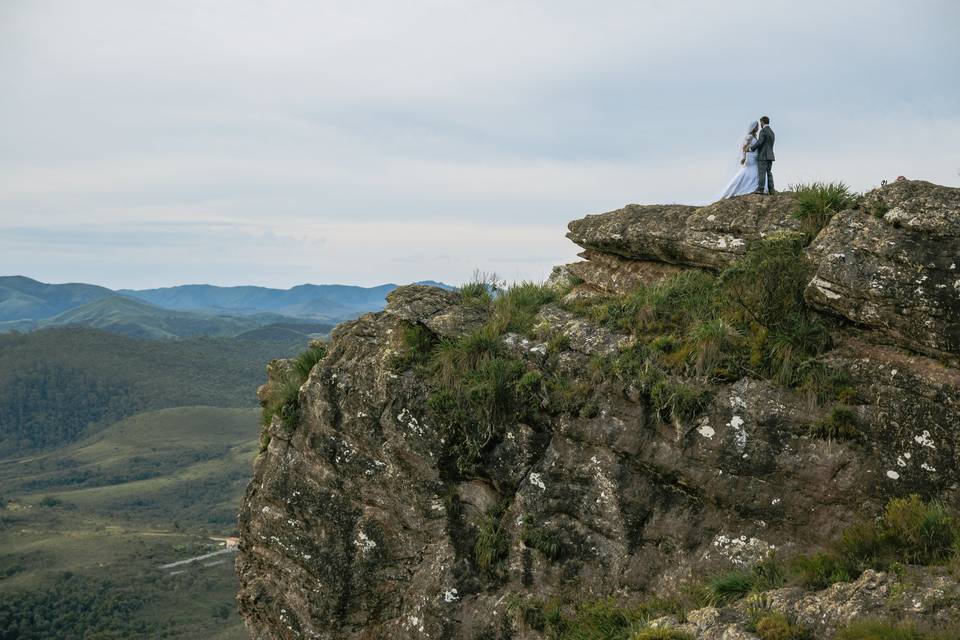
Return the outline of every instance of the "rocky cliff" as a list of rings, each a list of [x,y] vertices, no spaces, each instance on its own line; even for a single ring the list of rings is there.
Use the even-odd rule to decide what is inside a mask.
[[[950,527],[960,479],[960,190],[913,181],[896,183],[844,202],[843,211],[822,207],[822,228],[797,215],[800,195],[745,196],[703,207],[635,205],[570,222],[568,237],[584,249],[582,262],[558,267],[548,283],[494,291],[482,282],[457,292],[412,285],[392,292],[386,310],[341,325],[305,361],[272,363],[261,394],[268,423],[240,515],[239,607],[254,638],[406,638],[766,638],[755,609],[811,635],[828,638],[851,621],[870,615],[946,625],[960,621],[958,582],[926,540],[912,541],[928,552],[905,555],[894,544],[904,508]],[[868,527],[888,545],[868,558],[851,551],[851,533]],[[594,635],[578,631],[587,617],[610,615]],[[733,575],[754,583],[725,592],[722,583]],[[818,575],[811,561],[836,563]]]

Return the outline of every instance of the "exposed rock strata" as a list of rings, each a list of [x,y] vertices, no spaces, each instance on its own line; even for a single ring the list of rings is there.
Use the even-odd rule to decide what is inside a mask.
[[[942,187],[923,182],[896,182],[867,195],[861,209],[844,212],[834,217],[809,249],[818,266],[815,277],[807,288],[806,299],[814,307],[836,313],[852,321],[877,329],[894,342],[914,350],[940,357],[960,355],[960,189]]]
[[[583,248],[632,260],[654,261],[670,264],[716,269],[723,268],[744,254],[748,243],[774,232],[799,229],[799,221],[792,216],[793,198],[789,192],[772,196],[750,195],[722,201],[703,207],[676,205],[629,205],[616,211],[590,216],[570,222],[567,237]]]

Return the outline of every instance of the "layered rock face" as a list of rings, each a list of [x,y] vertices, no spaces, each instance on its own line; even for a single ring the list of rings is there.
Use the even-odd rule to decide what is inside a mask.
[[[750,566],[770,554],[815,550],[859,518],[876,516],[889,498],[915,493],[956,505],[960,474],[960,372],[953,366],[960,354],[960,276],[953,262],[960,262],[960,190],[907,181],[868,193],[857,208],[836,215],[807,248],[814,272],[804,297],[834,325],[832,347],[818,357],[818,365],[844,371],[861,438],[840,440],[811,437],[810,425],[830,412],[801,390],[756,375],[714,376],[696,412],[666,418],[629,377],[604,375],[605,366],[637,345],[637,338],[577,311],[576,300],[619,295],[690,269],[717,273],[738,259],[758,240],[798,228],[792,195],[746,196],[704,207],[634,205],[571,222],[568,237],[584,248],[585,261],[560,268],[554,279],[567,298],[539,306],[528,331],[482,332],[497,321],[496,308],[441,289],[412,285],[392,292],[386,310],[340,325],[333,333],[325,355],[299,389],[297,420],[272,417],[267,448],[259,455],[240,513],[239,608],[254,638],[372,639],[377,638],[542,638],[542,632],[518,622],[508,603],[526,596],[572,602],[611,597],[627,601],[644,593],[667,593],[706,571]],[[453,463],[449,444],[457,429],[437,411],[436,394],[422,367],[404,364],[412,332],[438,349],[467,335],[494,339],[531,381],[562,379],[569,388],[589,387],[589,396],[572,408],[537,390],[534,405],[495,425],[468,469]],[[892,590],[896,577],[873,573],[818,594],[783,588],[770,596],[780,609],[802,618],[823,638],[854,617],[888,606],[882,589]],[[736,607],[695,611],[684,620],[660,620],[700,638],[754,638],[743,629],[744,612]],[[289,364],[272,363],[264,396],[289,372]],[[493,536],[494,563],[482,563],[477,551]],[[932,588],[925,577],[913,586],[919,600]],[[958,592],[955,581],[945,577],[940,592]]]
[[[896,182],[869,194],[862,207],[876,215],[862,215],[861,211],[845,212],[835,217],[811,246],[811,253],[818,266],[816,276],[807,289],[807,300],[815,307],[839,314],[857,323],[875,328],[896,344],[937,357],[955,357],[960,350],[960,218],[960,190],[918,181]]]

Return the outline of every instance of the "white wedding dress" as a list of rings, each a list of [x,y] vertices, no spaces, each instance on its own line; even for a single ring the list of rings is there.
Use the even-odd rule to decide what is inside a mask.
[[[740,157],[743,163],[739,165],[739,170],[733,177],[726,188],[718,199],[724,199],[755,192],[758,184],[757,152],[743,151],[743,147],[748,144],[753,145],[758,138],[749,131],[740,143]]]

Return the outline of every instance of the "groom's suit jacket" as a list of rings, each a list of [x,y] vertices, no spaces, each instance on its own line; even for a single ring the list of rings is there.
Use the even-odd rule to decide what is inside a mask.
[[[775,135],[769,125],[762,128],[755,143],[750,148],[751,151],[757,151],[757,161],[775,161],[774,149]]]

